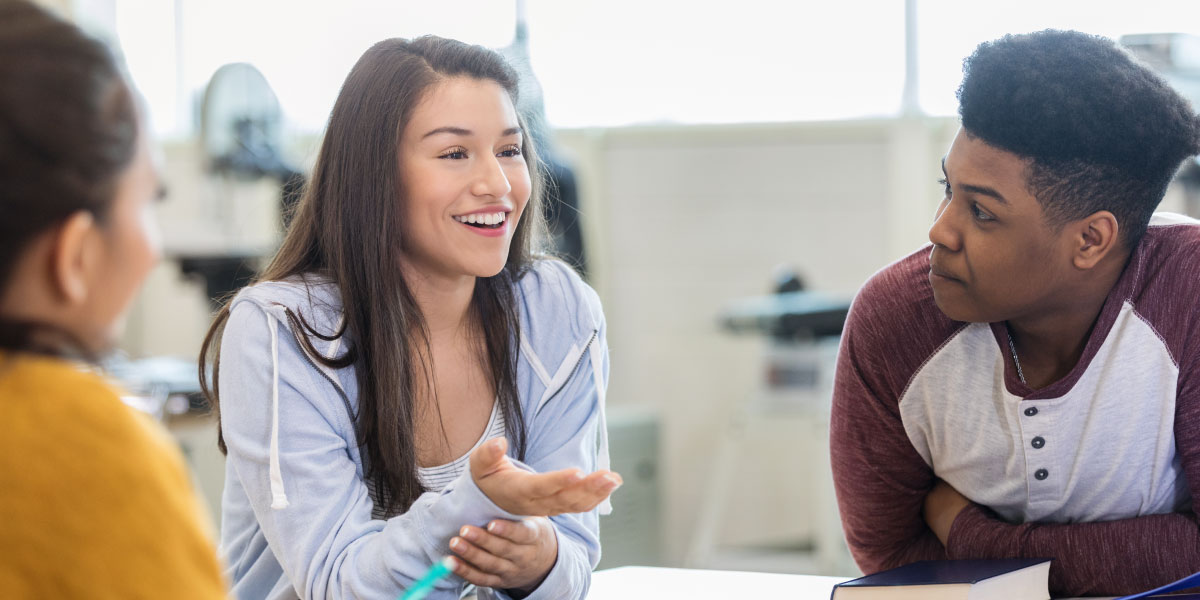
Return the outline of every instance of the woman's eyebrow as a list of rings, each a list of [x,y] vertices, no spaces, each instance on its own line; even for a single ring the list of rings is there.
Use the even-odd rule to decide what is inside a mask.
[[[422,136],[422,140],[434,135],[445,133],[460,136],[471,136],[474,132],[465,128],[453,126],[444,126],[433,129]],[[522,133],[521,127],[510,127],[502,132],[502,137],[505,137]]]
[[[445,133],[461,136],[469,136],[473,134],[473,132],[464,128],[452,126],[444,126],[433,129],[422,136],[422,140],[434,135]]]

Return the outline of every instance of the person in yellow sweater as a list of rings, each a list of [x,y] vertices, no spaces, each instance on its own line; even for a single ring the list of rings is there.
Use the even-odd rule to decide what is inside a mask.
[[[227,595],[211,534],[180,454],[158,424],[122,404],[120,393],[90,366],[113,345],[130,302],[160,252],[150,210],[161,189],[146,130],[133,95],[107,48],[72,25],[23,0],[0,0],[0,598],[221,598]]]

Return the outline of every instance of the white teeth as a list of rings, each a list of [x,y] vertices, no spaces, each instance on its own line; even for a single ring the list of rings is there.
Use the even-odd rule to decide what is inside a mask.
[[[496,225],[502,223],[506,220],[506,213],[502,212],[487,214],[472,214],[452,217],[457,221],[462,223],[473,224]]]

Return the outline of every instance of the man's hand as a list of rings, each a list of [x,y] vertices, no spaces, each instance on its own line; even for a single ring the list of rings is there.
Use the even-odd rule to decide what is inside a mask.
[[[617,473],[605,470],[597,471],[585,476],[579,469],[567,469],[546,473],[532,473],[519,468],[505,455],[507,444],[505,438],[496,438],[483,444],[470,454],[470,468],[472,477],[483,493],[502,509],[513,514],[525,516],[553,516],[565,513],[578,513],[590,511],[608,497],[623,481]]]
[[[558,549],[556,533],[553,524],[545,517],[532,517],[521,521],[495,520],[489,523],[486,530],[471,526],[461,527],[460,536],[451,539],[450,547],[460,559],[454,573],[478,586],[508,590],[514,597],[522,597],[529,594],[539,586],[556,563]]]
[[[925,498],[923,514],[927,524],[945,547],[954,521],[963,509],[970,505],[970,501],[951,486],[943,481],[938,480],[934,487]]]

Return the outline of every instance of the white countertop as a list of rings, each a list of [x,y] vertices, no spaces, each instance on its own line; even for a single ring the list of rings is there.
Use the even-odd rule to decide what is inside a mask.
[[[593,574],[589,600],[726,599],[761,598],[787,598],[793,600],[829,600],[833,586],[848,579],[841,577],[746,572],[679,569],[648,567],[622,567],[599,571]]]

